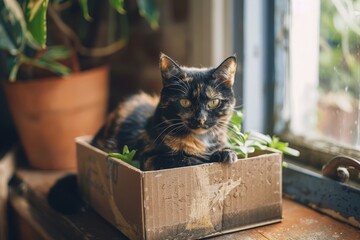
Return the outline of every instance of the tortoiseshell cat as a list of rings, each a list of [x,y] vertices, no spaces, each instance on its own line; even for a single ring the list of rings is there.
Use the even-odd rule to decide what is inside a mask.
[[[107,152],[119,152],[125,144],[131,149],[137,149],[137,154],[136,158],[141,160],[141,170],[153,170],[195,165],[203,163],[216,162],[233,162],[237,160],[235,152],[225,148],[227,127],[228,122],[232,115],[235,102],[234,92],[232,88],[236,71],[236,57],[232,56],[228,58],[216,68],[189,68],[178,65],[166,55],[160,54],[160,68],[163,81],[163,88],[161,92],[160,99],[141,93],[133,96],[116,108],[109,116],[105,124],[93,140],[93,145]]]

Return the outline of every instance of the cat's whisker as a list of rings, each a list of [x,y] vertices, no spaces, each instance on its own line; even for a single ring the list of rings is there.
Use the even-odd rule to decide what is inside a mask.
[[[181,125],[174,128],[174,129],[169,132],[163,137],[161,142],[159,143],[162,144],[163,143],[167,136],[171,134],[172,132],[176,130],[177,132],[185,126]],[[175,139],[174,139],[170,141],[175,141]]]
[[[187,92],[189,89],[187,87],[180,83],[176,83],[178,84],[170,84],[166,86],[167,88],[177,90],[182,90],[183,92]],[[176,87],[174,88],[169,88],[171,87]],[[179,87],[179,89],[175,88],[178,87]]]
[[[166,127],[157,137],[153,142],[155,143],[160,136],[164,133],[167,132],[165,131],[172,127],[176,127],[176,126],[184,124],[181,122],[180,123],[176,123]]]
[[[156,129],[154,128],[158,128],[163,124],[170,124],[168,123],[172,124],[173,121],[180,121],[178,122],[182,121],[181,119],[177,118],[173,119],[167,119],[160,123],[154,126],[151,130]]]
[[[222,122],[218,122],[218,124],[219,126],[214,125],[217,127],[220,127],[218,126],[223,127],[220,129],[224,128],[229,131],[230,131],[235,134],[237,133],[226,123],[226,124]]]
[[[244,104],[239,105],[235,106],[231,109],[235,110],[243,108]]]
[[[171,77],[175,77],[177,79],[181,81],[183,81],[183,80],[176,76],[172,74],[168,73]]]
[[[229,130],[227,131],[232,130],[228,128],[224,125],[218,124],[220,125],[217,125],[213,126],[217,129],[216,130],[223,132],[221,133],[225,133],[228,134],[224,131],[227,130]]]
[[[185,95],[187,95],[187,94],[184,90],[175,88],[170,88],[168,89],[172,89],[180,92]]]
[[[166,134],[162,139],[160,143],[161,144],[165,141],[166,137],[175,131],[178,132],[184,128],[186,127],[183,125],[181,125],[176,127],[175,128]],[[175,141],[175,137],[172,139],[167,139],[167,141],[173,142]],[[174,152],[176,151],[171,151]]]
[[[227,130],[228,132],[227,131],[227,135],[229,131],[233,134],[237,134],[233,129],[222,126],[222,128],[219,128],[223,130],[223,131]]]
[[[185,87],[186,90],[189,90],[190,89],[190,85],[188,85],[188,82],[183,80],[178,77],[174,75],[170,74],[170,76],[174,77],[180,81],[178,85],[180,85],[184,87]],[[177,85],[175,84],[174,84],[172,85]]]
[[[185,84],[188,90],[191,88],[190,83],[188,81],[184,81]]]
[[[230,139],[230,138],[228,134],[226,133],[228,132],[224,132],[226,131],[222,129],[217,126],[214,127],[217,128],[218,131],[222,132],[225,136],[227,140],[228,143]]]
[[[214,88],[214,89],[218,90],[219,86],[227,82],[225,81],[219,81],[221,82],[217,84]]]

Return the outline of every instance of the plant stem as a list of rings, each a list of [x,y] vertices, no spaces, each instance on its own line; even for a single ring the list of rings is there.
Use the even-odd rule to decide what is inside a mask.
[[[73,30],[67,25],[65,23],[60,17],[53,7],[49,5],[48,9],[49,15],[62,32],[70,39],[74,42],[76,50],[76,51],[85,56],[92,57],[103,57],[108,56],[122,49],[127,45],[128,39],[127,37],[123,38],[120,39],[115,42],[103,47],[93,48],[84,47],[79,38]]]

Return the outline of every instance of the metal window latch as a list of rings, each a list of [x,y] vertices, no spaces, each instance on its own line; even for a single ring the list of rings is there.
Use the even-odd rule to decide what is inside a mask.
[[[328,177],[337,181],[338,181],[346,183],[350,180],[350,175],[349,170],[351,169],[356,170],[359,174],[360,170],[360,161],[353,158],[347,156],[339,155],[330,160],[329,162],[322,167],[322,172],[323,176]]]

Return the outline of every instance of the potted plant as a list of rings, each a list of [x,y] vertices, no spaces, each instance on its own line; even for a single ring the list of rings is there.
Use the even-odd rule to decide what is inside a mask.
[[[103,122],[107,107],[108,79],[109,70],[104,64],[106,57],[121,49],[126,45],[129,28],[129,21],[126,15],[127,7],[131,9],[131,4],[125,6],[123,0],[112,0],[108,2],[98,1],[71,0],[67,1],[57,0],[0,0],[0,36],[0,77],[2,81],[10,110],[30,165],[42,169],[74,169],[76,165],[74,138],[79,135],[94,134]],[[158,13],[153,1],[138,0],[137,4],[140,14],[148,20],[153,28],[157,27]]]

